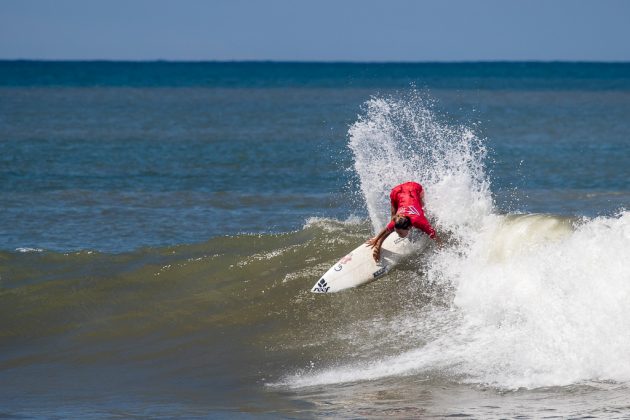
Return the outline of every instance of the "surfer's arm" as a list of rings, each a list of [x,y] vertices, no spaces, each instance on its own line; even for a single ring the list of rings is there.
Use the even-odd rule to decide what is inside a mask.
[[[391,232],[385,227],[378,235],[374,237],[369,239],[366,243],[368,245],[372,247],[373,247],[382,242]]]
[[[415,216],[411,218],[412,226],[422,231],[428,235],[432,239],[438,240],[435,230],[424,216],[420,217],[421,216]]]
[[[384,241],[393,231],[385,227],[377,236],[367,241],[367,244],[373,248],[373,255],[374,259],[378,262],[380,255],[381,246]]]
[[[423,232],[427,234],[432,240],[434,240],[438,248],[440,248],[444,245],[441,239],[437,234],[435,230],[431,227],[431,225],[427,223],[424,227],[420,228]]]

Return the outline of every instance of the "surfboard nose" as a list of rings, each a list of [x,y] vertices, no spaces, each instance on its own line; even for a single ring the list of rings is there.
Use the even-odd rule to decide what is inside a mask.
[[[321,278],[312,289],[311,291],[315,293],[327,293],[330,288],[324,278]]]

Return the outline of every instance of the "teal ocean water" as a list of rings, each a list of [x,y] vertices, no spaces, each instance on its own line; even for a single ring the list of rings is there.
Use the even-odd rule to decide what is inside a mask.
[[[0,416],[17,417],[296,417],[513,417],[629,416],[630,314],[626,302],[630,289],[630,63],[225,63],[0,61]],[[383,279],[361,288],[326,297],[307,292],[325,270],[387,222],[389,188],[409,179],[425,185],[428,216],[447,244],[414,257]]]

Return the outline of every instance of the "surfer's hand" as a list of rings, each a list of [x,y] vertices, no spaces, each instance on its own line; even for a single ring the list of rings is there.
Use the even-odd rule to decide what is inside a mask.
[[[367,245],[374,248],[377,243],[377,237],[375,237],[368,239],[366,242]]]
[[[375,246],[373,252],[373,257],[376,262],[379,262],[380,258],[380,250],[381,252],[380,246]]]

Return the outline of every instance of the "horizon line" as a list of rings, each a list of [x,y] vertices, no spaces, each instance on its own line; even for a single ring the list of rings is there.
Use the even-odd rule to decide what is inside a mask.
[[[105,58],[89,59],[63,59],[19,58],[0,58],[0,62],[34,62],[67,63],[89,62],[98,63],[151,63],[196,64],[210,63],[217,64],[380,64],[481,64],[523,64],[527,63],[544,64],[630,64],[630,60],[565,60],[561,59],[547,60],[539,60],[535,59],[519,60],[486,59],[476,60],[433,60],[419,61],[395,60],[391,61],[371,60],[285,60],[263,59],[239,59],[229,60],[207,59],[194,60],[184,59],[109,59]]]

